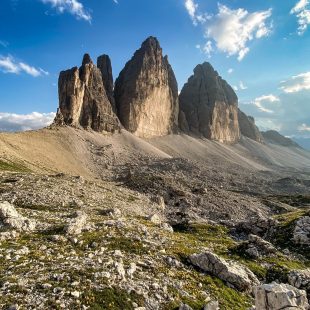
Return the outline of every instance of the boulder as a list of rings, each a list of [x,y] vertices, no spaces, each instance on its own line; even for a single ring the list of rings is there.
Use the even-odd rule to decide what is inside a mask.
[[[255,121],[253,117],[249,116],[248,116],[239,109],[238,110],[238,116],[240,131],[241,135],[242,135],[258,142],[262,142],[265,140],[264,139],[258,128],[255,124]]]
[[[179,310],[193,310],[189,305],[185,304],[182,303],[179,308]]]
[[[305,269],[307,270],[293,270],[289,272],[288,276],[288,280],[289,284],[299,289],[305,290],[307,293],[308,298],[310,298],[310,269]]]
[[[203,310],[219,310],[220,308],[219,309],[219,305],[218,301],[211,301],[206,305],[204,306]]]
[[[163,57],[162,50],[158,41],[155,37],[149,37],[135,53],[131,60],[125,66],[116,81],[114,91],[117,109],[119,118],[122,124],[127,130],[140,137],[147,138],[166,135],[172,133],[177,129],[178,121],[178,90],[176,78],[170,65],[167,56]]]
[[[82,66],[79,68],[75,67],[69,70],[60,72],[58,84],[59,94],[59,108],[54,123],[58,125],[62,122],[62,124],[89,129],[100,132],[104,131],[113,132],[120,128],[119,122],[113,110],[103,84],[101,71],[94,65],[88,54],[85,54],[83,60]]]
[[[35,221],[29,219],[19,214],[13,205],[7,202],[1,202],[0,205],[0,227],[6,228],[13,229],[17,231],[24,232],[32,231],[35,229],[36,225]]]
[[[205,253],[191,255],[189,258],[190,262],[204,271],[209,273],[219,278],[225,282],[229,285],[241,291],[246,291],[248,292],[252,290],[252,287],[258,285],[260,282],[256,277],[248,268],[241,265],[235,262],[226,260],[209,251],[203,252]]]
[[[275,282],[269,284],[265,284],[254,288],[255,300],[255,305],[257,310],[291,310],[296,309],[305,310],[309,308],[309,306],[306,295],[306,292],[298,289],[288,284],[279,284]]]
[[[259,258],[265,256],[269,256],[275,254],[278,250],[269,242],[256,235],[250,234],[247,241],[243,242],[242,246],[245,246],[245,251],[250,257],[255,258]]]
[[[81,234],[82,231],[86,228],[87,220],[87,214],[82,211],[78,211],[73,214],[71,219],[69,220],[67,224],[64,228],[65,233],[68,235],[76,235]]]
[[[238,98],[231,86],[219,76],[219,75],[213,68],[210,63],[206,62],[197,66],[194,70],[194,75],[192,75],[184,86],[179,96],[180,112],[179,118],[183,129],[188,126],[189,132],[210,139],[222,142],[233,143],[239,142],[240,134],[238,119]],[[186,117],[186,123],[184,119]]]
[[[301,218],[297,221],[293,234],[293,239],[296,244],[309,246],[310,244],[310,216],[306,216]]]

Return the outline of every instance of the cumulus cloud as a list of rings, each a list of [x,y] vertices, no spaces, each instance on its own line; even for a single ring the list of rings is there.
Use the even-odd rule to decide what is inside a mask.
[[[268,104],[278,102],[281,100],[279,98],[271,94],[269,95],[264,95],[255,99],[254,101],[254,105],[261,111],[267,113],[274,113],[274,111],[269,108],[266,107]]]
[[[290,14],[297,16],[298,26],[299,24],[297,32],[299,35],[303,35],[307,29],[309,24],[310,24],[310,4],[309,0],[299,0],[293,8],[291,9]]]
[[[229,57],[235,55],[240,62],[249,52],[250,50],[248,45],[250,41],[268,36],[271,32],[272,25],[267,23],[272,14],[272,8],[264,11],[249,12],[242,8],[234,10],[222,4],[218,3],[218,13],[213,16],[206,14],[200,14],[198,11],[198,4],[193,1],[195,0],[185,0],[185,6],[195,26],[199,23],[203,25],[205,30],[204,34],[208,41],[209,47],[213,42],[219,51],[226,53]],[[206,54],[210,55],[210,49],[206,49]]]
[[[33,130],[42,128],[50,125],[55,117],[55,113],[51,112],[52,113],[43,113],[33,112],[29,114],[0,113],[0,131],[18,131]]]
[[[305,72],[307,73],[302,73],[292,77],[288,80],[282,82],[281,85],[280,89],[281,89],[286,93],[290,93],[299,92],[305,90],[310,90],[310,72]]]
[[[40,68],[36,68],[27,64],[23,62],[19,62],[17,61],[11,56],[10,55],[5,57],[5,56],[0,55],[0,71],[4,72],[5,73],[11,73],[18,74],[22,72],[23,72],[30,75],[34,77],[36,77],[44,75],[48,75],[50,74],[46,71]]]
[[[78,19],[81,19],[90,22],[92,18],[90,13],[85,9],[82,3],[77,0],[40,0],[45,4],[49,4],[54,8],[60,13],[68,12],[73,15]]]
[[[229,68],[227,72],[229,73],[227,74],[231,74],[235,71],[234,70],[233,68]]]

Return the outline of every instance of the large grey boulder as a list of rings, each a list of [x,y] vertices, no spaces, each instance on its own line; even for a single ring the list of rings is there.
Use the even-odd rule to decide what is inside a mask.
[[[310,216],[307,216],[300,218],[297,222],[294,230],[293,237],[294,242],[297,244],[309,246],[310,244]]]
[[[12,229],[22,232],[32,231],[35,229],[36,225],[35,221],[29,219],[19,214],[13,205],[7,202],[1,202],[0,205],[0,227]]]
[[[301,310],[305,310],[309,309],[309,306],[306,295],[306,292],[298,289],[288,284],[279,284],[275,282],[269,284],[265,284],[254,288],[255,300],[255,304],[256,310],[295,310],[299,309]]]
[[[182,129],[186,129],[195,134],[206,138],[223,142],[234,143],[238,141],[240,137],[240,133],[238,119],[238,98],[231,86],[219,76],[219,75],[213,68],[210,63],[205,62],[199,65],[194,69],[194,73],[188,80],[184,86],[179,96],[180,112],[179,118]]]
[[[143,42],[141,48],[137,50],[131,60],[127,62],[124,69],[120,73],[119,77],[116,79],[114,91],[118,115],[122,124],[127,130],[140,137],[146,138],[166,135],[176,131],[178,123],[178,114],[179,110],[178,101],[178,90],[176,78],[170,65],[167,56],[163,57],[162,50],[158,41],[155,37],[150,37]]]
[[[82,65],[80,68],[75,67],[69,70],[60,72],[58,84],[59,96],[59,108],[54,123],[57,125],[67,125],[89,129],[100,132],[104,131],[113,132],[120,128],[119,122],[113,110],[112,105],[108,97],[103,83],[101,71],[93,63],[89,55],[85,53]]]
[[[241,291],[251,291],[253,287],[259,285],[259,281],[255,275],[246,267],[232,261],[228,261],[224,259],[209,251],[203,252],[205,253],[191,255],[189,258],[190,262],[204,271],[209,273],[219,278],[225,282],[229,285]]]

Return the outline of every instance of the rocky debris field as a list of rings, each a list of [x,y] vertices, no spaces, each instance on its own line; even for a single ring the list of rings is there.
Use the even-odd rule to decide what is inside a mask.
[[[0,309],[238,309],[277,309],[307,309],[307,294],[310,295],[309,258],[310,249],[306,239],[298,236],[307,229],[309,209],[305,203],[307,196],[251,196],[211,185],[208,180],[202,185],[199,178],[191,180],[192,188],[176,173],[175,181],[167,179],[167,174],[159,175],[153,174],[144,179],[129,169],[126,178],[122,177],[114,181],[89,180],[82,177],[63,174],[40,175],[27,172],[0,171]],[[267,306],[262,304],[263,294],[268,295]],[[220,217],[227,212],[231,208],[230,216]],[[247,212],[241,212],[246,206],[250,206]],[[166,184],[166,195],[161,187]],[[200,197],[204,202],[196,201]]]

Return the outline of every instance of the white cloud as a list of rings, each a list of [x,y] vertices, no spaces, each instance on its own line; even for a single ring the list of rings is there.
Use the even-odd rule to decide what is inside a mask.
[[[307,73],[302,73],[298,75],[294,76],[290,79],[281,83],[282,86],[279,88],[281,89],[286,93],[293,93],[298,92],[304,90],[310,90],[310,72],[305,72]]]
[[[299,26],[298,27],[297,33],[302,36],[307,29],[309,24],[310,24],[310,4],[309,0],[299,0],[293,8],[291,9],[290,14],[296,15],[298,22]]]
[[[203,48],[203,52],[209,57],[211,57],[211,53],[213,52],[213,46],[211,41],[207,41]]]
[[[240,80],[239,87],[241,90],[246,90],[248,88],[245,84],[244,86],[244,83],[241,81]]]
[[[47,113],[43,113],[33,112],[29,114],[0,113],[0,131],[19,131],[32,130],[42,128],[47,126],[51,124],[55,117],[55,112]]]
[[[91,22],[92,17],[90,13],[85,9],[82,3],[77,0],[40,0],[45,4],[49,4],[54,8],[60,13],[64,13],[66,11],[73,15],[78,19],[82,19],[86,21]]]
[[[24,72],[34,77],[36,77],[44,75],[48,75],[50,74],[46,71],[40,68],[38,69],[23,62],[18,62],[11,56],[10,55],[5,57],[0,55],[0,71],[2,71],[6,73],[11,73],[18,74],[22,72]]]
[[[270,110],[272,109],[266,107],[267,104],[273,103],[280,102],[280,99],[277,97],[271,94],[270,95],[266,95],[259,97],[254,100],[254,104],[261,112],[270,113],[274,113],[274,110]]]
[[[195,26],[196,24],[197,26],[197,18],[196,13],[198,6],[199,5],[195,3],[194,0],[185,0],[185,7],[192,20]]]
[[[272,13],[271,9],[265,11],[261,11],[250,13],[246,10],[241,8],[236,10],[231,9],[224,5],[220,4],[218,6],[219,11],[217,15],[212,18],[208,24],[206,30],[206,36],[210,39],[214,40],[218,49],[223,52],[229,55],[227,56],[237,55],[240,62],[250,50],[248,46],[247,47],[248,42],[256,38],[258,39],[267,36],[271,32],[271,28],[266,23],[266,22]]]
[[[235,71],[234,70],[233,68],[229,68],[227,72],[229,73],[227,74],[231,74]]]
[[[267,23],[268,19],[272,16],[272,9],[250,13],[246,9],[240,8],[235,10],[219,3],[218,6],[218,12],[216,15],[212,16],[205,13],[201,15],[198,11],[198,4],[193,1],[195,0],[185,0],[185,6],[195,26],[199,23],[204,25],[205,29],[205,36],[209,42],[214,42],[218,50],[225,53],[229,56],[236,55],[240,62],[250,50],[248,43],[253,40],[262,38],[268,36],[271,32],[272,25]],[[206,52],[208,55],[209,51],[207,48]]]
[[[118,4],[118,0],[114,0],[112,1],[116,4]]]
[[[303,131],[310,132],[310,126],[304,123],[298,127],[299,132],[300,131]]]

